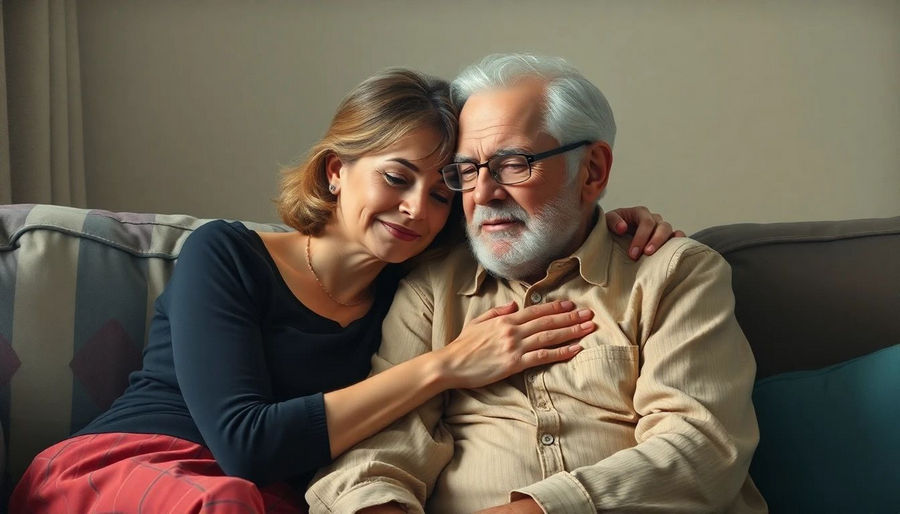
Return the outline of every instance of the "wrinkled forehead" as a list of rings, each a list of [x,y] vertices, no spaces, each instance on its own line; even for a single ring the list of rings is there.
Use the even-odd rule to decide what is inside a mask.
[[[545,96],[546,83],[535,81],[526,81],[506,88],[481,91],[470,96],[460,112],[457,154],[469,155],[473,152],[481,153],[513,144],[519,146],[537,140],[543,127],[546,101]]]

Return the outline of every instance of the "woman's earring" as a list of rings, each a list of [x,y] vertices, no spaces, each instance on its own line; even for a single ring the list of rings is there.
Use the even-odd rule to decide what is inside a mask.
[[[335,194],[337,190],[337,186],[333,183],[328,186],[328,189],[331,194]]]

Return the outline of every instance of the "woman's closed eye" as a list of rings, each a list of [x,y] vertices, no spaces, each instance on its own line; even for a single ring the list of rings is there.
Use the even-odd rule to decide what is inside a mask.
[[[413,182],[401,172],[385,170],[377,170],[387,184],[393,187],[402,188],[406,188],[412,186]],[[432,199],[442,204],[449,204],[452,200],[453,196],[453,192],[446,188],[442,187],[435,187],[429,194]]]
[[[448,191],[435,190],[431,194],[432,198],[441,203],[445,204],[449,204],[453,195]]]
[[[396,186],[400,186],[407,185],[409,182],[404,176],[396,172],[392,172],[383,170],[377,170],[382,175],[384,179],[389,185]]]

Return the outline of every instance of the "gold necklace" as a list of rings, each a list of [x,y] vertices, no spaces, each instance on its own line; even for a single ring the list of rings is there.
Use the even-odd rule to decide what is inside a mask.
[[[324,285],[320,279],[311,262],[310,245],[311,239],[308,235],[306,245],[306,259],[308,268],[314,277],[317,283],[324,293],[335,303],[345,307],[353,307],[361,304],[368,300],[368,295],[365,297],[355,302],[347,303],[341,301],[334,297]]]

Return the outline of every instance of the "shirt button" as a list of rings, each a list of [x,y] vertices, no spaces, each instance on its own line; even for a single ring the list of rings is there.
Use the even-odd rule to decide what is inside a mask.
[[[541,302],[543,298],[541,294],[537,292],[533,292],[530,297],[533,303],[539,303]]]
[[[547,445],[551,445],[554,443],[555,439],[553,435],[549,434],[544,434],[541,436],[541,440],[542,444]]]
[[[538,406],[539,410],[543,410],[545,411],[549,409],[548,405],[547,403],[542,401],[537,404],[537,408]]]

